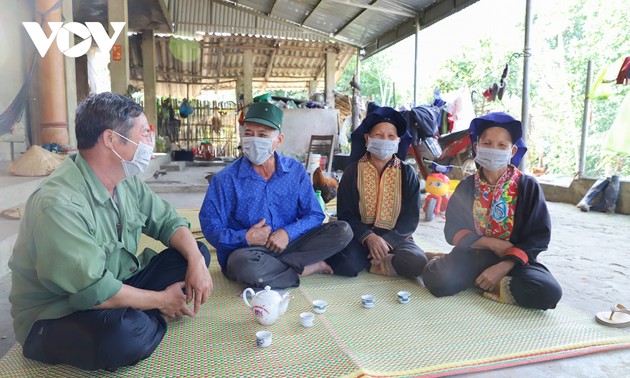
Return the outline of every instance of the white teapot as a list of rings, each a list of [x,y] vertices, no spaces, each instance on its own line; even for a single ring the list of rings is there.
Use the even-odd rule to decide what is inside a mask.
[[[289,294],[285,292],[283,295],[271,289],[270,286],[265,286],[264,290],[255,293],[253,289],[249,288],[245,289],[242,294],[242,297],[245,303],[251,310],[258,322],[264,325],[272,325],[279,317],[279,316],[285,313],[287,309],[289,300]],[[247,292],[252,294],[251,305],[247,298]]]

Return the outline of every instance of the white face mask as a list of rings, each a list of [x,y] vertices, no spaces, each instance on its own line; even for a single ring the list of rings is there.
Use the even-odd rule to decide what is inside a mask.
[[[250,136],[248,137],[242,137],[242,148],[244,154],[253,165],[261,165],[268,160],[273,153],[272,145],[274,139],[259,137]]]
[[[382,160],[388,159],[392,157],[398,150],[399,140],[395,140],[373,139],[368,136],[367,151],[374,155],[378,158]]]
[[[502,168],[507,166],[510,162],[512,155],[512,149],[503,150],[488,148],[481,147],[477,146],[477,151],[474,160],[478,164],[485,169],[489,171],[496,171]]]
[[[149,165],[153,152],[153,148],[152,146],[142,142],[137,143],[122,135],[112,130],[116,134],[134,144],[138,146],[131,161],[125,161],[112,147],[112,150],[121,160],[124,172],[126,177],[129,177],[141,174],[146,171]]]

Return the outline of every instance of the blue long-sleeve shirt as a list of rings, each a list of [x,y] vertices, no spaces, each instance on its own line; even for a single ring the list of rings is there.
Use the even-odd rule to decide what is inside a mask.
[[[272,232],[283,228],[289,236],[289,241],[293,241],[320,224],[324,219],[324,214],[315,196],[310,179],[301,163],[294,159],[286,157],[274,152],[276,163],[276,170],[268,181],[255,172],[248,158],[240,158],[214,176],[210,184],[200,211],[200,223],[204,236],[217,250],[217,257],[221,268],[225,272],[229,254],[236,249],[248,246],[245,235],[250,228],[264,217]]]

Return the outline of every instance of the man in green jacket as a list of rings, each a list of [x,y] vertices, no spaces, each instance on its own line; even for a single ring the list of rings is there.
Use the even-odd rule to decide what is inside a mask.
[[[22,344],[24,356],[42,362],[55,364],[64,363],[88,370],[106,369],[115,370],[119,367],[133,364],[151,355],[164,336],[168,320],[186,315],[193,317],[212,292],[212,281],[208,269],[210,258],[208,249],[196,241],[188,227],[188,222],[178,216],[174,208],[154,194],[139,176],[148,166],[153,150],[152,135],[142,107],[126,97],[110,93],[89,96],[76,109],[76,134],[79,153],[69,157],[29,198],[18,236],[9,265],[12,271],[11,310],[17,340]],[[142,232],[170,247],[158,254],[149,249],[135,255]],[[193,310],[186,305],[193,301]]]

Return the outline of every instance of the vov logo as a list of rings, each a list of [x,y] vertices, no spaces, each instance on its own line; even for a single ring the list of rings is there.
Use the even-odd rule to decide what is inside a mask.
[[[55,39],[58,49],[66,56],[72,58],[79,57],[87,53],[92,43],[92,37],[102,52],[106,52],[110,51],[114,43],[125,26],[125,22],[110,22],[114,31],[113,36],[110,38],[102,24],[98,22],[87,22],[84,24],[73,22],[64,24],[63,22],[48,22],[51,32],[50,36],[46,36],[40,24],[36,22],[24,22],[22,23],[42,58],[44,57]],[[69,42],[70,32],[84,40],[71,47]]]

